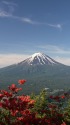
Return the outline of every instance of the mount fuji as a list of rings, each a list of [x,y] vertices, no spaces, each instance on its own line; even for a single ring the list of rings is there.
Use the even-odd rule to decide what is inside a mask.
[[[31,56],[25,60],[18,64],[23,65],[54,65],[61,64],[57,62],[53,59],[43,53],[39,53],[41,52],[37,53],[36,53]]]
[[[58,62],[48,56],[43,53],[39,53],[41,52],[34,54],[28,58],[17,64],[11,65],[0,69],[0,88],[4,89],[4,88],[12,83],[18,84],[17,83],[17,81],[20,79],[26,79],[27,82],[25,83],[23,87],[24,93],[25,94],[29,94],[33,92],[38,93],[42,90],[41,89],[47,88],[56,89],[67,89],[65,88],[70,87],[70,66],[65,66],[65,65]]]

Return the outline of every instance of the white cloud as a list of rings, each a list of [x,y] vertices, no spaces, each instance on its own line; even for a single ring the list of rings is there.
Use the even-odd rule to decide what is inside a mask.
[[[17,4],[9,1],[3,1],[1,2],[0,3],[1,3],[0,8],[0,17],[8,18],[13,17],[13,13],[15,9],[16,6],[17,8]],[[1,7],[1,5],[2,5],[2,6]]]
[[[35,24],[35,22],[28,18],[20,17],[20,20],[27,23],[31,24]]]
[[[3,18],[8,17],[12,17],[12,14],[7,12],[3,10],[0,10],[0,17],[5,17]]]
[[[68,65],[70,66],[70,58],[64,57],[55,57],[54,59],[59,62],[63,64]]]
[[[55,54],[55,53],[58,54],[70,54],[70,50],[66,50],[60,47],[53,45],[41,45],[36,47],[38,47],[38,48],[46,50],[46,52],[52,53]]]
[[[25,23],[36,25],[43,25],[51,27],[60,29],[61,31],[62,27],[60,24],[55,25],[46,23],[38,22],[34,21],[29,18],[25,17],[21,17],[13,15],[13,13],[11,13],[15,10],[14,9],[11,5],[9,8],[9,12],[8,12],[4,10],[0,9],[0,17],[6,18],[10,18],[19,20]]]
[[[53,45],[42,45],[38,46],[38,48],[43,50],[47,53],[53,56],[50,57],[54,56],[53,59],[54,59],[59,62],[63,64],[68,65],[70,66],[70,50],[66,50],[60,47]],[[56,57],[57,54],[59,56]]]
[[[38,22],[26,17],[18,17],[21,21],[27,23],[37,25],[47,25],[44,23]]]
[[[16,6],[17,8],[17,4],[12,2],[4,1],[2,1],[3,7],[4,9],[6,5],[7,9],[8,9],[8,13],[13,13],[15,9]]]
[[[62,25],[60,24],[51,24],[40,22],[34,21],[29,18],[20,17],[20,20],[27,23],[37,25],[43,25],[51,27],[60,29],[61,30],[62,29]]]
[[[4,0],[1,2],[3,5],[2,9],[0,6],[0,17],[6,18],[10,18],[19,20],[25,23],[36,25],[43,25],[47,27],[47,26],[59,29],[61,30],[62,29],[62,25],[60,24],[53,24],[42,22],[35,21],[29,18],[25,17],[21,17],[14,15],[13,14],[13,13],[15,9],[16,6],[17,8],[17,4],[10,1],[6,1]],[[5,5],[7,8],[7,12],[5,9]]]
[[[4,1],[1,2],[6,5],[10,5],[17,6],[17,4],[12,2]]]
[[[51,27],[60,29],[61,30],[62,29],[62,25],[60,24],[46,24]]]
[[[0,68],[3,67],[8,66],[14,64],[15,64],[22,61],[28,57],[30,56],[28,55],[26,55],[22,54],[24,55],[20,54],[0,54]]]

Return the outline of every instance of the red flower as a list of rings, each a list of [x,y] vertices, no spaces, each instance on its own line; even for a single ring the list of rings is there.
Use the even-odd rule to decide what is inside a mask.
[[[60,97],[63,99],[66,97],[63,95]]]
[[[15,84],[13,84],[7,88],[10,88],[8,89],[14,91],[15,93],[16,88],[17,88]]]
[[[49,98],[53,99],[53,98],[52,94]]]
[[[0,98],[1,100],[4,95],[2,94],[0,94]]]
[[[2,103],[0,101],[0,109],[2,107]]]
[[[18,82],[19,84],[23,84],[27,81],[23,79],[21,80],[19,80]]]
[[[21,90],[23,89],[21,88],[17,88],[16,87],[15,92],[17,92]]]
[[[57,101],[59,101],[60,97],[59,96],[55,96],[53,99]]]
[[[3,96],[11,97],[12,95],[11,91],[10,93],[5,90],[0,91],[3,93]],[[1,98],[1,94],[0,96]]]
[[[66,125],[66,123],[64,122],[60,125]]]

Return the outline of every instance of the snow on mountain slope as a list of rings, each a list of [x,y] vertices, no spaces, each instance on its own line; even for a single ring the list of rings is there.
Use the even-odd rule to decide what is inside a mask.
[[[27,65],[25,64],[32,65],[47,65],[45,64],[50,65],[60,64],[48,56],[43,53],[39,53],[41,52],[37,53],[36,53],[31,56],[25,60],[20,63],[20,64],[24,65],[23,64]]]

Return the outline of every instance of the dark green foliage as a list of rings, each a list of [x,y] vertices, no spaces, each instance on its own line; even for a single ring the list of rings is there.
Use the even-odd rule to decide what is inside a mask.
[[[41,116],[41,111],[47,109],[47,105],[48,101],[47,98],[47,94],[45,90],[42,90],[39,95],[34,96],[36,95],[31,95],[31,98],[35,100],[35,102],[34,106],[32,110],[34,112],[38,112]]]
[[[9,122],[9,125],[14,123],[16,120],[15,117],[12,116],[12,115],[10,115],[10,111],[6,109],[4,109],[2,108],[0,109],[0,123],[2,125],[4,124],[4,125],[8,125]],[[11,116],[11,117],[10,117]]]
[[[64,111],[65,116],[65,120],[70,124],[70,98],[67,105],[67,106]]]

